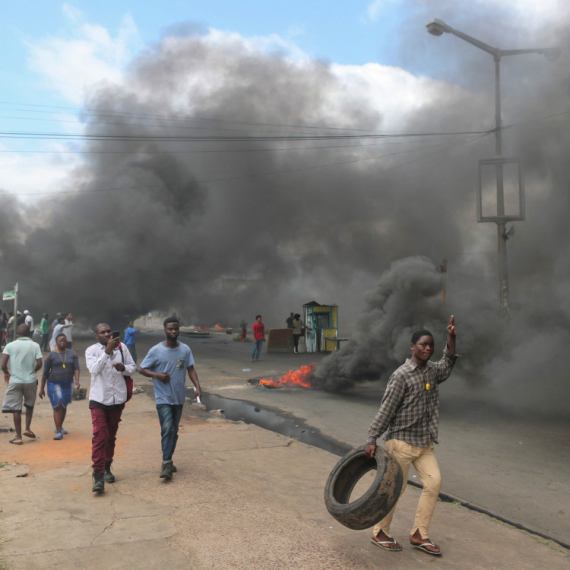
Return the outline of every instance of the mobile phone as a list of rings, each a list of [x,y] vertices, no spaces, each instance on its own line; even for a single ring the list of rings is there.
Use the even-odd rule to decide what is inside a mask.
[[[113,331],[112,333],[112,337],[115,338],[120,338],[120,331]]]

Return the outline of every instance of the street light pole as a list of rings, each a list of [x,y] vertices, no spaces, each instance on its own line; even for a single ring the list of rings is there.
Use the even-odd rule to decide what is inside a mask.
[[[556,48],[545,48],[510,50],[502,50],[491,46],[451,27],[438,19],[431,19],[426,26],[428,32],[435,36],[440,36],[444,33],[450,33],[488,53],[493,56],[495,64],[495,132],[496,185],[497,207],[497,214],[496,219],[498,242],[498,272],[500,307],[501,316],[507,317],[510,311],[508,299],[509,287],[508,282],[507,251],[506,242],[508,238],[506,227],[507,218],[505,211],[504,188],[504,174],[503,163],[499,160],[503,158],[502,153],[501,91],[500,74],[500,63],[503,56],[530,54],[541,54],[550,60],[556,60],[560,55],[560,50]]]
[[[507,254],[507,247],[506,222],[497,222],[498,254],[498,273],[499,289],[500,311],[502,317],[507,317],[510,311],[508,297],[509,290],[508,277]],[[501,58],[500,54],[495,54],[494,58],[495,62],[495,158],[502,157],[502,134],[500,78],[500,64]],[[499,218],[504,217],[505,213],[504,194],[504,171],[502,162],[495,165],[496,170],[497,216]]]

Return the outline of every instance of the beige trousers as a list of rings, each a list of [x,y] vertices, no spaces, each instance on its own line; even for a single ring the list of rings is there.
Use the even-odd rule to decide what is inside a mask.
[[[423,489],[418,504],[414,525],[410,534],[414,534],[419,529],[422,538],[428,538],[429,525],[435,508],[441,486],[441,476],[437,460],[435,455],[433,442],[429,447],[419,448],[401,440],[394,439],[386,441],[386,449],[398,462],[402,470],[404,482],[400,496],[405,492],[410,464],[413,464],[423,485]],[[381,529],[390,538],[390,527],[397,503],[389,514],[374,527],[372,535],[377,536]]]

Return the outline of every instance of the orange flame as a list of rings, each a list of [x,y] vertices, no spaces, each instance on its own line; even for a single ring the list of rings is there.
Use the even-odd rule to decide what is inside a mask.
[[[264,378],[259,381],[259,386],[279,387],[284,385],[299,386],[305,388],[311,388],[310,381],[306,378],[315,370],[315,365],[310,365],[306,366],[302,366],[299,370],[295,371],[291,370],[280,378],[278,379],[270,379]]]
[[[225,330],[226,327],[221,326],[220,324],[216,324],[215,327],[216,329],[221,330]]]

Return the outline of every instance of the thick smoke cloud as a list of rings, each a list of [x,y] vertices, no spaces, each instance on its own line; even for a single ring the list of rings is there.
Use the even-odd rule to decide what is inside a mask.
[[[461,254],[451,262],[445,308],[438,301],[438,291],[429,291],[428,283],[437,279],[434,264],[412,258],[394,264],[381,278],[379,287],[371,293],[365,305],[352,342],[326,360],[316,371],[315,385],[335,390],[351,387],[356,381],[386,379],[409,353],[410,329],[427,326],[434,329],[439,346],[446,340],[442,334],[449,315],[455,313],[459,332],[459,373],[476,387],[483,388],[496,403],[510,409],[568,418],[567,402],[570,394],[562,356],[570,339],[570,313],[567,293],[570,283],[568,210],[570,206],[568,188],[570,173],[568,166],[567,103],[570,81],[568,65],[570,47],[566,33],[561,33],[568,21],[567,14],[561,16],[547,35],[542,29],[531,34],[509,33],[508,24],[499,43],[505,48],[556,45],[562,49],[562,59],[550,64],[538,56],[503,61],[505,123],[517,123],[504,132],[505,155],[520,157],[524,169],[527,201],[527,221],[516,225],[516,234],[508,239],[511,317],[504,323],[497,318],[496,251],[496,229],[494,225],[476,226],[474,207],[453,198],[449,210],[456,223],[463,224]],[[458,70],[455,56],[446,51],[453,73],[460,71],[470,89],[480,89],[480,81],[492,87],[492,62],[489,57],[475,50],[467,59],[471,66]],[[434,115],[440,119],[439,126],[454,124],[457,129],[473,118],[473,112],[454,106],[444,112],[436,104],[430,109],[424,108],[414,119],[419,129],[432,128]],[[461,24],[444,7],[440,13],[422,12],[415,20],[424,21],[435,15],[496,46],[489,36],[488,22]],[[446,186],[454,186],[458,193],[464,192],[466,181],[473,181],[468,192],[475,191],[474,172],[462,181],[459,175],[462,167],[449,164],[445,171],[436,173]],[[485,155],[471,156],[473,167],[478,159],[492,157],[492,147],[489,140]],[[425,175],[435,174],[441,163],[434,161]],[[462,55],[469,46],[452,37]],[[401,277],[410,289],[409,295],[398,287]],[[405,275],[414,266],[419,272],[406,280]],[[427,39],[421,38],[416,44],[427,45]],[[489,96],[487,108],[492,110],[492,100]],[[423,50],[431,57],[433,48]],[[408,50],[407,55],[423,52]],[[409,313],[406,302],[414,309]]]
[[[362,291],[390,261],[408,253],[417,231],[431,235],[414,246],[419,253],[436,256],[450,247],[459,253],[460,228],[449,223],[444,233],[429,231],[431,223],[443,228],[448,209],[418,198],[416,175],[383,168],[399,163],[378,161],[377,155],[393,155],[392,160],[423,157],[417,141],[410,145],[392,140],[359,150],[358,142],[196,143],[153,140],[154,135],[247,135],[337,133],[382,129],[384,118],[356,85],[347,84],[326,65],[317,61],[298,61],[252,49],[241,38],[211,36],[169,37],[133,61],[123,86],[110,86],[92,92],[84,119],[88,135],[138,136],[140,141],[91,141],[84,144],[87,158],[69,179],[63,193],[24,214],[30,225],[16,247],[3,247],[3,282],[21,281],[23,305],[37,312],[64,308],[90,320],[143,313],[151,309],[178,309],[187,321],[236,323],[262,311],[269,325],[280,322],[289,310],[312,298],[331,297],[349,310],[358,308]],[[427,149],[452,150],[454,143],[437,139]],[[422,192],[433,192],[440,184],[422,183]],[[406,202],[420,199],[422,207],[407,209]],[[192,121],[175,118],[190,115]]]
[[[519,124],[505,131],[505,153],[520,157],[525,168],[528,218],[509,241],[512,319],[504,325],[496,318],[496,227],[474,222],[478,159],[493,156],[492,137],[466,136],[381,141],[362,150],[360,142],[177,142],[154,139],[158,135],[249,135],[334,133],[394,129],[394,118],[381,114],[382,103],[370,95],[385,76],[376,69],[356,77],[324,63],[256,50],[240,37],[193,30],[187,24],[142,53],[130,66],[122,85],[95,88],[86,102],[86,133],[140,136],[140,140],[90,141],[81,148],[89,153],[56,197],[26,209],[2,197],[1,283],[5,290],[20,281],[23,305],[37,313],[65,308],[89,321],[143,314],[150,309],[179,310],[187,322],[232,324],[261,312],[269,326],[280,326],[289,312],[309,300],[339,303],[343,323],[363,308],[350,345],[323,363],[315,383],[336,390],[361,380],[385,378],[405,355],[413,327],[431,327],[441,346],[448,314],[456,314],[460,334],[461,370],[476,386],[484,383],[500,399],[518,406],[532,401],[546,411],[559,411],[569,389],[556,357],[569,342],[570,321],[568,243],[568,141],[566,116],[536,122],[531,119],[565,111],[569,88],[567,36],[551,37],[537,31],[524,40],[562,47],[563,58],[550,65],[532,58],[505,63],[504,122]],[[453,19],[452,3],[442,4],[438,15],[424,2],[412,18],[416,35],[402,38],[411,67],[422,53],[449,59],[449,70],[440,68],[442,78],[452,78],[463,55],[462,89],[422,79],[422,97],[411,103],[413,87],[403,95],[398,130],[415,132],[481,130],[492,126],[492,60],[455,40],[458,52],[449,51],[450,36],[435,39],[424,32],[425,21],[436,15],[492,44],[521,47],[521,37],[507,27],[501,37],[489,37],[488,17],[468,22]],[[442,275],[435,270],[445,256],[449,265],[446,304],[441,303]],[[363,291],[373,289],[362,307]]]
[[[412,257],[395,261],[382,276],[376,288],[365,296],[364,308],[351,341],[343,348],[326,359],[316,370],[313,385],[329,390],[339,390],[348,388],[360,381],[386,379],[391,373],[410,353],[410,340],[414,331],[428,328],[434,335],[436,342],[436,354],[441,352],[446,341],[446,328],[452,311],[457,310],[457,325],[461,333],[460,338],[462,357],[461,368],[466,377],[481,381],[481,375],[476,373],[483,360],[497,354],[497,346],[493,347],[501,337],[501,323],[489,297],[471,300],[473,306],[469,308],[464,302],[456,305],[444,301],[443,295],[445,283],[442,265],[437,267],[426,257]]]

